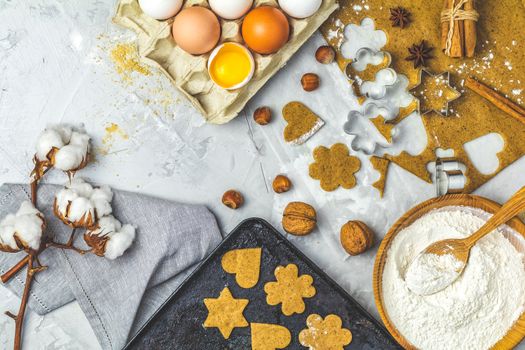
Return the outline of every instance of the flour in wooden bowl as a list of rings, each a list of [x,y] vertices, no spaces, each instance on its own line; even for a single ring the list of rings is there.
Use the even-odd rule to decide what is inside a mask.
[[[426,214],[398,233],[390,245],[383,273],[383,303],[387,314],[391,322],[406,340],[419,349],[488,349],[500,340],[508,331],[523,312],[525,303],[525,268],[522,255],[503,234],[514,234],[518,238],[518,233],[505,226],[481,239],[476,246],[472,248],[469,261],[462,275],[451,285],[442,291],[428,296],[421,296],[414,293],[408,288],[404,278],[406,270],[413,259],[427,246],[439,240],[450,238],[463,238],[473,233],[485,223],[488,213],[478,209],[462,207],[447,207]]]

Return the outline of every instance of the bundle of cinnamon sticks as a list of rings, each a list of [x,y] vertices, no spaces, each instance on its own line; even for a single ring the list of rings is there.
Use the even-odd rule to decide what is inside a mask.
[[[473,57],[475,54],[477,39],[477,34],[476,23],[479,17],[475,7],[475,0],[444,0],[444,7],[441,15],[442,49],[446,55],[454,58]]]

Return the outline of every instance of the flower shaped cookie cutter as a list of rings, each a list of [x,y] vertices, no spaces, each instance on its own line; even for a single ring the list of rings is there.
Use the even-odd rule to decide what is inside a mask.
[[[392,77],[389,79],[392,83],[384,84],[387,85],[391,85],[395,83],[397,75],[393,69],[389,68],[391,61],[391,56],[388,52],[378,51],[366,47],[362,47],[356,53],[356,57],[346,66],[345,71],[347,78],[357,83],[357,85],[362,86],[364,82],[370,82],[378,79],[377,74],[382,71],[388,70],[382,73],[383,76],[394,76],[393,82]],[[387,91],[381,92],[374,92],[374,95],[366,94],[369,97],[376,99],[383,98]]]
[[[461,92],[460,92],[450,85],[450,72],[445,72],[438,74],[434,74],[425,69],[421,69],[418,76],[418,82],[410,91],[418,101],[418,111],[421,116],[431,112],[434,112],[446,118],[449,114],[450,110],[449,104],[462,96]]]

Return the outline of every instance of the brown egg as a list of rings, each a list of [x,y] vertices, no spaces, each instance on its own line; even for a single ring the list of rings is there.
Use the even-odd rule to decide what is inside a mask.
[[[254,51],[261,54],[270,54],[276,52],[288,42],[290,31],[289,23],[283,12],[278,9],[268,6],[261,6],[250,11],[245,18],[242,25],[242,35],[246,45]]]
[[[172,30],[173,36],[177,45],[190,54],[197,55],[206,53],[212,50],[217,44],[220,38],[221,30],[220,24],[218,19],[213,12],[203,7],[194,6],[184,9],[174,19]]]

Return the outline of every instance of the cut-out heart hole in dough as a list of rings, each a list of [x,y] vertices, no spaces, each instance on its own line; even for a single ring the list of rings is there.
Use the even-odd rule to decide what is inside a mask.
[[[498,155],[504,149],[505,143],[500,134],[496,133],[491,133],[468,142],[464,144],[464,148],[470,160],[479,172],[484,175],[490,175],[496,172],[500,166]]]
[[[289,330],[283,326],[271,324],[251,323],[251,328],[252,350],[270,350],[283,349],[289,345],[291,341],[291,334]]]
[[[235,275],[236,281],[239,286],[246,289],[254,287],[259,280],[262,248],[249,248],[247,249],[242,249],[232,250],[226,253],[222,258],[221,263],[224,271]]]

